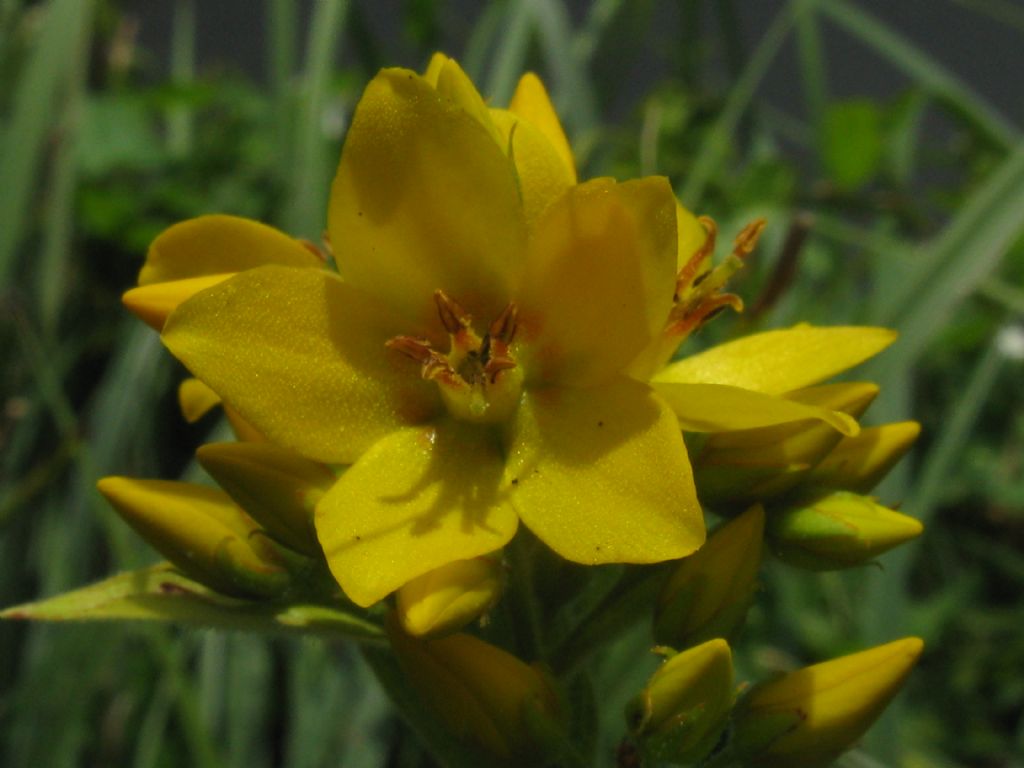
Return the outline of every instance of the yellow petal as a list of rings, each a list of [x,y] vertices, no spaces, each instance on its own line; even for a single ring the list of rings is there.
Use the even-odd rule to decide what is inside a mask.
[[[322,261],[300,241],[262,223],[239,217],[224,215],[206,215],[173,225],[158,236],[150,246],[145,263],[139,275],[139,285],[178,280],[206,275],[236,272],[267,264],[277,264],[296,267],[322,267]]]
[[[697,383],[674,383],[657,381],[652,384],[658,393],[669,404],[678,418],[679,425],[684,431],[699,432],[719,432],[751,429],[798,421],[821,420],[845,435],[856,435],[859,430],[856,420],[847,414],[734,386]]]
[[[426,81],[431,85],[436,87],[441,70],[448,61],[450,60],[448,56],[440,52],[433,53],[423,76]]]
[[[449,59],[443,63],[437,75],[436,90],[441,96],[460,107],[483,127],[500,147],[505,148],[503,137],[494,124],[487,106],[472,82],[455,60]]]
[[[383,347],[385,340],[399,332],[374,300],[325,271],[268,266],[246,271],[184,303],[168,320],[163,336],[164,343],[193,373],[216,390],[244,419],[271,440],[321,462],[351,463],[376,440],[400,425],[422,421],[436,407],[436,389],[409,370],[408,362]]]
[[[220,490],[182,482],[114,477],[99,480],[98,488],[122,517],[141,536],[186,574],[219,591],[229,594],[268,594],[279,592],[287,580],[279,565],[266,557],[269,553],[258,534],[259,526]]]
[[[911,421],[886,424],[862,430],[857,436],[845,438],[810,472],[805,481],[808,488],[817,489],[842,489],[862,493],[869,493],[892,468],[910,449],[920,433],[920,423]]]
[[[707,232],[696,216],[677,202],[676,210],[677,232],[677,270],[682,269],[695,253],[703,247],[707,239]]]
[[[670,364],[655,376],[656,381],[725,384],[771,394],[778,394],[818,383],[860,363],[878,353],[895,341],[896,333],[888,329],[872,327],[819,327],[799,325],[791,328],[750,335],[712,348]]]
[[[528,393],[519,411],[511,437],[506,482],[514,488],[513,501],[523,522],[542,540],[565,559],[587,564],[611,562],[649,563],[687,556],[704,542],[704,526],[685,449],[673,413],[644,385],[622,377],[604,386],[587,389],[552,388]]]
[[[162,330],[168,316],[182,303],[201,291],[218,284],[232,277],[234,273],[223,273],[149,284],[130,289],[122,295],[122,304],[148,325],[158,332]]]
[[[179,406],[186,421],[190,423],[196,422],[212,409],[221,403],[221,397],[209,387],[198,379],[189,377],[182,381],[178,389]]]
[[[667,179],[651,178],[619,184],[603,178],[576,186],[547,209],[531,238],[523,286],[518,297],[519,323],[516,340],[526,357],[525,370],[528,379],[580,387],[598,383],[621,371],[661,329],[670,308],[674,286],[676,250],[675,201]]]
[[[528,229],[533,229],[538,219],[551,203],[559,199],[575,182],[575,175],[567,168],[555,148],[541,132],[528,121],[507,111],[495,109],[491,111],[493,121],[501,135],[502,146],[507,147],[514,162],[519,182]]]
[[[558,154],[565,168],[575,182],[576,178],[575,163],[569,143],[543,82],[531,71],[521,77],[509,106],[510,112],[527,120],[541,132]]]
[[[489,431],[465,423],[444,421],[442,425],[398,430],[379,441],[348,469],[316,507],[316,530],[332,573],[353,603],[368,607],[412,579],[453,561],[471,558],[499,549],[512,538],[517,526],[517,517],[500,485],[502,462],[499,447]]]
[[[801,766],[821,768],[829,765],[860,738],[898,692],[923,650],[923,643],[919,638],[909,637],[863,651],[804,668],[752,687],[734,711],[734,751],[749,764],[774,768]]]
[[[368,86],[356,110],[333,185],[329,210],[329,231],[339,269],[347,282],[383,299],[393,310],[421,323],[436,324],[435,290],[442,289],[481,323],[490,323],[506,307],[520,267],[525,237],[523,214],[511,163],[487,130],[460,106],[439,94],[426,80],[409,70],[392,69],[381,72]]]

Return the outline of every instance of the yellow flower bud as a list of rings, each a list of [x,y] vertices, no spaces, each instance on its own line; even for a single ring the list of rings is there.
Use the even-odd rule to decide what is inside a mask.
[[[820,497],[803,505],[781,510],[774,510],[768,515],[766,531],[774,553],[787,563],[812,570],[832,570],[861,565],[894,547],[919,535],[924,528],[918,520],[883,507],[869,497],[841,491]]]
[[[686,647],[714,637],[732,637],[742,625],[757,586],[757,575],[761,560],[765,511],[757,504],[738,517],[717,529],[700,550],[680,562],[662,589],[655,613],[654,634],[659,643],[675,647]]]
[[[564,729],[558,698],[549,678],[537,668],[529,665],[507,652],[468,634],[457,634],[435,639],[419,639],[406,634],[392,615],[386,623],[389,637],[399,663],[422,703],[455,738],[486,753],[494,762],[489,764],[507,766],[545,765],[553,744],[560,743]]]
[[[701,500],[711,506],[742,506],[782,494],[799,484],[839,443],[843,436],[832,427],[817,420],[807,420],[754,429],[712,433],[704,437],[693,457],[696,483]],[[785,397],[803,403],[859,417],[878,394],[878,387],[870,383],[841,383],[812,387],[790,393]]]
[[[143,480],[120,477],[109,477],[99,480],[98,489],[137,533],[187,575],[222,593],[238,596],[270,596],[280,594],[289,584],[291,578],[276,559],[274,550],[254,521],[233,503],[227,495],[215,489],[187,483],[157,480]]]
[[[129,290],[122,297],[123,305],[156,331],[162,331],[166,319],[175,308],[195,294],[220,283],[233,276],[232,272],[224,274],[206,275],[178,280],[154,283],[140,286]]]
[[[399,620],[407,633],[418,637],[437,636],[454,632],[489,611],[499,599],[503,588],[503,575],[499,556],[490,555],[466,560],[455,561],[416,578],[402,586],[397,592],[397,612]]]
[[[761,768],[825,768],[862,736],[899,690],[922,651],[923,641],[910,637],[799,670],[754,686],[741,700],[735,709],[732,748],[744,764]]]
[[[908,421],[887,424],[864,429],[856,436],[843,438],[836,446],[808,475],[804,484],[807,488],[822,489],[841,489],[862,493],[869,493],[909,450],[920,434],[920,426],[917,422]]]
[[[202,466],[232,498],[240,506],[260,524],[272,538],[300,553],[317,556],[321,553],[313,525],[313,512],[316,504],[337,479],[326,466],[285,449],[265,442],[236,442],[203,445],[197,450],[196,456]]]
[[[646,688],[627,704],[626,717],[630,730],[651,762],[694,762],[706,756],[715,745],[726,723],[734,701],[732,657],[728,644],[723,639],[714,639],[672,656],[651,677]]]

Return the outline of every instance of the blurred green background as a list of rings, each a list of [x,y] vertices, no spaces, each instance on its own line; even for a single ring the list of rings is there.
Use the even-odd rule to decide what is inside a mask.
[[[380,65],[423,66],[435,48],[456,56],[494,104],[504,104],[524,68],[544,76],[570,133],[583,177],[667,174],[685,206],[716,217],[726,242],[755,215],[769,218],[769,230],[735,287],[748,303],[745,315],[713,322],[689,347],[794,322],[885,324],[901,330],[901,341],[865,372],[884,387],[867,423],[915,417],[925,426],[919,446],[878,494],[928,523],[922,539],[853,574],[807,575],[766,563],[762,595],[739,650],[741,671],[814,661],[908,634],[924,636],[928,650],[904,693],[847,766],[1024,766],[1024,494],[1024,139],[1024,6],[1014,0],[914,0],[890,4],[835,0],[749,3],[741,0],[446,2],[442,0],[212,3],[0,0],[0,607],[52,594],[156,559],[94,492],[100,475],[197,476],[190,452],[225,428],[212,420],[186,426],[177,412],[175,390],[182,373],[151,332],[119,307],[154,234],[178,220],[211,210],[251,216],[317,240],[323,227],[326,195],[348,119],[364,83]],[[0,624],[0,764],[12,766],[247,766],[429,766],[352,650],[303,641],[135,625],[28,626]],[[606,657],[598,695],[608,704],[606,762],[621,731],[621,704],[647,673],[640,631]]]

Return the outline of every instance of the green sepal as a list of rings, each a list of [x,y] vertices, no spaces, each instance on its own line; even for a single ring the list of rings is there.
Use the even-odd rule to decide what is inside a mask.
[[[170,622],[197,627],[264,632],[296,631],[306,634],[367,640],[383,639],[383,631],[379,626],[342,607],[311,604],[249,601],[222,595],[185,576],[167,562],[150,567],[119,574],[97,583],[46,599],[9,608],[0,613],[0,619],[56,621],[146,620]]]

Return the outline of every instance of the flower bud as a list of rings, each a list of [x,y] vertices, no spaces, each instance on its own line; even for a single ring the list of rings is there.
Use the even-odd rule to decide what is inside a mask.
[[[917,422],[908,421],[887,424],[864,429],[856,436],[843,438],[836,446],[808,475],[804,482],[806,488],[819,490],[841,489],[862,493],[869,493],[909,450],[920,434],[920,426]]]
[[[808,503],[782,510],[774,510],[768,515],[766,532],[774,553],[782,560],[792,565],[812,570],[834,570],[861,565],[894,547],[919,535],[924,528],[919,521],[881,506],[869,497],[841,491],[819,497]]]
[[[756,504],[738,517],[724,524],[713,533],[702,548],[680,562],[662,589],[655,612],[654,634],[657,642],[674,647],[687,647],[714,637],[732,637],[742,625],[757,585],[757,575],[761,560],[765,511]]]
[[[650,762],[695,762],[707,755],[716,744],[728,720],[734,699],[732,658],[728,644],[723,639],[714,639],[670,657],[651,677],[645,689],[627,704],[626,719],[631,732]]]
[[[830,426],[817,420],[806,420],[753,429],[713,433],[706,435],[693,456],[695,479],[701,500],[711,506],[742,506],[782,494],[799,484],[839,443],[843,435]],[[868,407],[879,391],[876,385],[869,383],[840,383],[807,388],[786,394],[787,399],[858,417]]]
[[[290,579],[275,551],[254,520],[234,504],[227,495],[215,489],[182,482],[109,477],[99,480],[98,489],[134,530],[185,574],[222,593],[237,596],[271,596],[279,594],[288,586]]]
[[[486,613],[496,604],[502,593],[503,579],[500,556],[490,555],[452,562],[414,579],[402,586],[397,592],[397,615],[406,633],[419,637],[438,636],[454,632]]]
[[[316,504],[336,480],[335,475],[324,465],[272,444],[261,442],[234,442],[203,445],[197,450],[196,456],[202,466],[232,498],[240,506],[260,524],[272,538],[298,552],[318,557],[321,551],[313,525],[313,512]]]
[[[734,713],[732,748],[743,764],[763,768],[824,768],[859,740],[899,690],[922,651],[923,641],[911,637],[802,669],[754,686],[739,702]]]
[[[558,698],[547,675],[505,651],[468,634],[456,634],[441,638],[422,640],[406,634],[392,615],[387,622],[388,635],[399,663],[423,704],[455,738],[486,753],[494,765],[521,766],[544,765],[564,739],[564,728]]]
[[[220,283],[233,276],[233,273],[209,275],[143,285],[129,290],[121,298],[125,307],[158,332],[162,331],[166,319],[175,308],[195,294]]]

